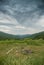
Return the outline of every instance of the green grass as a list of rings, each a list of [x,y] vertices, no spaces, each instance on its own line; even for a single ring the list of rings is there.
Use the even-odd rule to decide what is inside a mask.
[[[37,40],[27,39],[23,39],[25,40],[4,40],[0,41],[0,65],[44,65],[44,40],[41,39]],[[24,53],[26,52],[22,50],[30,50],[34,53],[26,53],[28,52]],[[14,49],[7,54],[8,51],[12,49],[13,47]],[[22,51],[23,51],[23,52],[22,53]]]

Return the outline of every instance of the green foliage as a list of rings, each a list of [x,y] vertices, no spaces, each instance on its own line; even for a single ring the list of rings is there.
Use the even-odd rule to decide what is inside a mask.
[[[14,40],[1,40],[0,43],[3,44],[15,44],[13,43],[18,44],[24,44],[29,45],[33,45],[37,46],[42,45],[44,44],[44,40],[40,39],[38,40],[34,40],[27,38],[29,39],[17,40],[18,39]]]
[[[28,39],[18,40],[1,40],[0,43],[0,65],[44,65],[44,40],[40,39],[38,40],[34,40],[27,38]],[[30,53],[28,54],[29,53],[26,54],[22,53],[22,50],[26,50],[25,49],[34,51],[32,52],[34,53]],[[9,54],[5,54],[11,49],[14,48]]]
[[[30,37],[28,36],[24,38],[21,38],[20,40],[19,36],[9,35],[11,34],[0,33],[0,65],[44,65],[44,39],[43,41],[44,37],[44,32],[39,33],[35,34],[34,34],[31,36]],[[22,53],[22,50],[28,50],[28,51],[31,50],[34,52],[29,54],[27,52],[25,55],[24,51]],[[14,48],[8,55],[7,53],[8,51],[12,49],[13,47]]]
[[[18,40],[27,39],[44,39],[44,31],[42,32],[30,35],[14,35],[1,32],[0,33],[0,40],[4,40],[8,39],[9,40],[14,39]]]

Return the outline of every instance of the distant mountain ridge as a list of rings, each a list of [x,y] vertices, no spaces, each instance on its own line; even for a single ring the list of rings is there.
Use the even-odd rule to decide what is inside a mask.
[[[9,34],[2,32],[0,32],[0,40],[7,39],[21,39],[26,38],[37,39],[44,39],[44,31],[37,33],[30,35],[31,34],[21,35],[15,35]]]
[[[30,37],[30,35],[26,34],[28,35],[14,35],[2,32],[0,32],[0,40],[3,39],[22,39],[28,37]]]

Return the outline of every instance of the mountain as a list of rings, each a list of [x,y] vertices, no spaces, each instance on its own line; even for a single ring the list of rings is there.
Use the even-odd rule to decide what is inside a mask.
[[[3,39],[12,39],[16,38],[14,35],[5,33],[4,32],[0,32],[0,40]]]
[[[44,31],[38,33],[32,34],[30,38],[35,39],[44,39]]]
[[[21,39],[30,37],[30,35],[14,35],[2,32],[0,32],[0,40],[7,39]]]
[[[0,32],[0,40],[9,39],[23,39],[27,38],[36,39],[44,39],[44,31],[42,32],[37,33],[30,35],[31,34],[21,35],[15,35],[9,34],[2,32]]]

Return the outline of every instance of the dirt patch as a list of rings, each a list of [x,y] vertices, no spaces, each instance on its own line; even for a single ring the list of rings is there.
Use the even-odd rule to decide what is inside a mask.
[[[22,49],[21,52],[22,54],[26,54],[25,55],[34,53],[35,52],[30,49]]]

